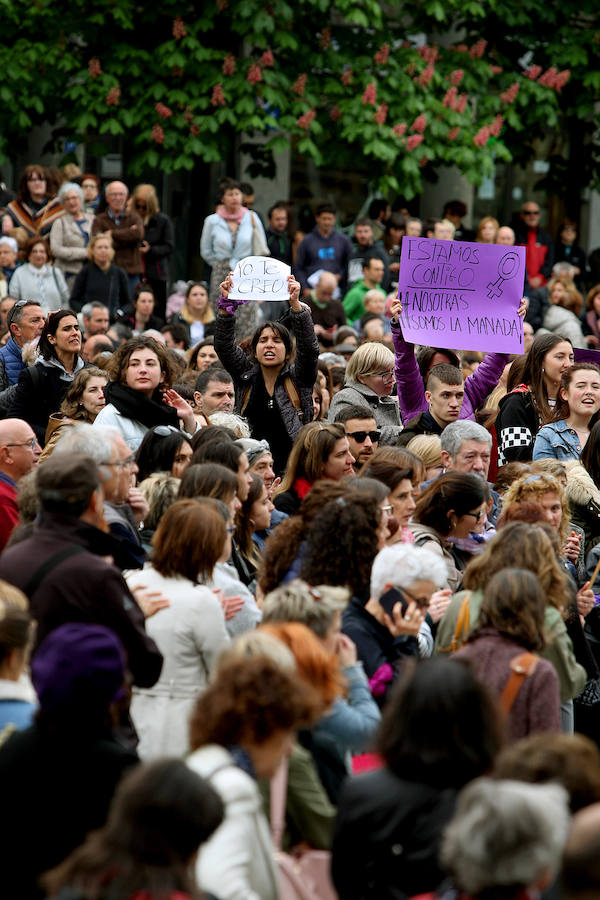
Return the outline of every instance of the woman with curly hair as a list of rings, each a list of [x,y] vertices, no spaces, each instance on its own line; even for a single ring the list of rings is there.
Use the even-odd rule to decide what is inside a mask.
[[[298,728],[312,723],[321,711],[321,700],[297,671],[290,672],[270,658],[258,656],[254,658],[234,660],[219,667],[217,675],[197,700],[190,722],[190,741],[192,752],[186,761],[192,770],[209,781],[224,801],[226,820],[203,849],[196,863],[197,882],[201,889],[214,893],[224,900],[244,897],[248,900],[275,900],[279,897],[278,877],[273,860],[273,848],[257,782],[261,778],[271,778],[291,748]]]
[[[174,365],[165,347],[150,337],[138,336],[127,341],[113,354],[107,368],[111,381],[105,389],[107,404],[95,420],[94,425],[114,427],[133,451],[137,451],[147,431],[154,426],[161,425],[179,427],[180,418],[186,433],[193,434],[198,427],[191,407],[172,387],[175,374]]]
[[[107,373],[95,366],[89,366],[78,371],[66,393],[58,413],[54,413],[50,416],[46,432],[46,443],[39,461],[42,461],[51,454],[57,442],[69,427],[79,422],[84,422],[92,424],[100,411],[105,405],[104,389],[108,380]]]
[[[323,479],[338,481],[347,476],[353,476],[353,465],[355,461],[350,451],[350,446],[343,425],[318,422],[311,422],[302,428],[293,445],[282,482],[274,498],[274,504],[277,509],[290,515],[297,514],[301,503],[318,480]]]
[[[455,594],[438,627],[436,638],[436,654],[452,653],[464,644],[472,628],[477,626],[485,587],[497,572],[514,566],[516,560],[520,568],[532,572],[538,579],[547,600],[544,617],[547,645],[539,654],[553,664],[559,679],[561,702],[566,702],[581,692],[586,683],[586,670],[577,662],[564,619],[564,610],[572,600],[573,594],[566,573],[562,570],[552,545],[550,527],[546,524],[531,525],[523,522],[513,522],[500,530],[480,555],[473,559],[466,570],[463,581],[464,591]]]

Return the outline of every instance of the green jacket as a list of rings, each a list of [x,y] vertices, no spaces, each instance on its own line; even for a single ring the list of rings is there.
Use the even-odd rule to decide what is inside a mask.
[[[359,279],[350,289],[344,297],[342,303],[347,319],[348,323],[352,323],[361,317],[365,312],[363,301],[365,295],[369,289],[365,284],[363,279]],[[374,289],[380,291],[385,297],[385,293],[379,284]]]
[[[571,640],[567,632],[565,623],[558,609],[548,604],[545,611],[545,621],[547,636],[547,646],[538,655],[551,662],[557,673],[560,685],[560,700],[564,702],[578,695],[584,688],[587,678],[585,669],[576,661]],[[434,654],[448,654],[454,637],[460,608],[468,591],[461,591],[453,596],[452,600],[438,626],[435,643]],[[483,597],[481,589],[470,592],[469,604],[470,612],[470,631],[476,626]],[[466,635],[458,638],[459,648],[466,642]]]

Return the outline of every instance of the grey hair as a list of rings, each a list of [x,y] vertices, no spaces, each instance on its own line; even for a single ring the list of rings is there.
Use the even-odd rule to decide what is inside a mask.
[[[342,588],[322,585],[311,589],[303,580],[295,579],[284,584],[267,594],[263,602],[263,622],[298,622],[305,625],[320,638],[325,638],[332,624],[335,613],[346,608],[349,598],[349,590]]]
[[[78,196],[82,205],[84,204],[84,197],[83,192],[80,186],[73,182],[64,182],[60,187],[58,191],[58,198],[61,203],[63,202],[63,199],[66,193],[75,192]]]
[[[250,429],[246,419],[239,415],[223,411],[216,411],[208,417],[209,424],[228,428],[236,434],[237,439],[250,439]]]
[[[267,657],[277,664],[283,671],[294,673],[297,669],[296,660],[291,650],[281,641],[272,635],[258,629],[239,635],[234,641],[225,645],[219,653],[212,674],[212,681],[217,680],[221,668],[233,661],[250,658]]]
[[[558,869],[569,826],[568,796],[564,788],[557,784],[534,784],[483,777],[472,782],[464,788],[459,797],[455,813],[443,836],[440,858],[443,866],[451,872],[459,889],[474,897],[484,890],[503,886],[531,886],[543,876],[554,875]]]
[[[410,543],[398,543],[381,550],[375,557],[371,571],[370,594],[372,598],[377,599],[384,593],[387,584],[410,589],[410,585],[417,581],[423,580],[432,582],[439,588],[444,587],[447,581],[447,569],[443,560],[433,552],[424,547],[414,546]]]
[[[99,301],[91,301],[82,306],[81,311],[84,318],[89,319],[91,316],[94,309],[106,309],[107,313],[109,311],[107,306],[103,303]]]
[[[93,426],[89,424],[83,423],[66,430],[64,434],[60,437],[54,449],[53,454],[67,452],[80,452],[90,456],[98,465],[107,463],[112,457],[114,440],[119,436],[118,430],[105,426]]]
[[[453,461],[457,455],[465,441],[472,440],[487,444],[491,449],[492,439],[490,433],[482,426],[468,419],[463,419],[448,424],[443,430],[441,434],[441,450],[448,452]]]

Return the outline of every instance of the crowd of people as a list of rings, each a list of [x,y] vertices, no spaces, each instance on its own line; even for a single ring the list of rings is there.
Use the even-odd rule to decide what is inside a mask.
[[[0,771],[10,823],[4,842],[4,892],[24,900],[278,900],[410,900],[589,900],[600,895],[600,422],[600,366],[576,359],[573,332],[548,327],[555,306],[576,318],[588,347],[596,336],[563,301],[589,286],[590,269],[567,223],[556,246],[540,228],[537,203],[523,204],[520,233],[487,216],[473,234],[463,228],[464,204],[449,202],[440,220],[425,222],[378,199],[355,225],[354,243],[336,228],[336,210],[326,202],[316,208],[313,231],[292,230],[289,204],[275,204],[264,230],[250,187],[226,178],[201,235],[207,282],[172,283],[173,228],[150,185],[101,184],[96,176],[73,172],[61,182],[56,172],[34,164],[24,171],[17,195],[0,211],[4,293],[0,310],[0,607]],[[525,245],[528,277],[519,309],[526,338],[523,356],[411,345],[402,334],[397,286],[402,239],[420,236]],[[286,301],[235,300],[231,270],[243,257],[267,253],[292,266]]]

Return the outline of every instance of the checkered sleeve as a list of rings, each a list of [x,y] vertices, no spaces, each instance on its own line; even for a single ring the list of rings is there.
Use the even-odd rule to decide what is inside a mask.
[[[510,426],[500,430],[498,441],[498,466],[500,467],[512,461],[531,458],[531,450],[533,442],[533,437],[529,428],[522,426]]]
[[[498,463],[499,467],[514,461],[531,461],[533,452],[533,447],[538,429],[538,422],[537,415],[533,407],[529,394],[524,392],[516,392],[507,396],[501,403],[499,413],[495,423],[498,443]]]

